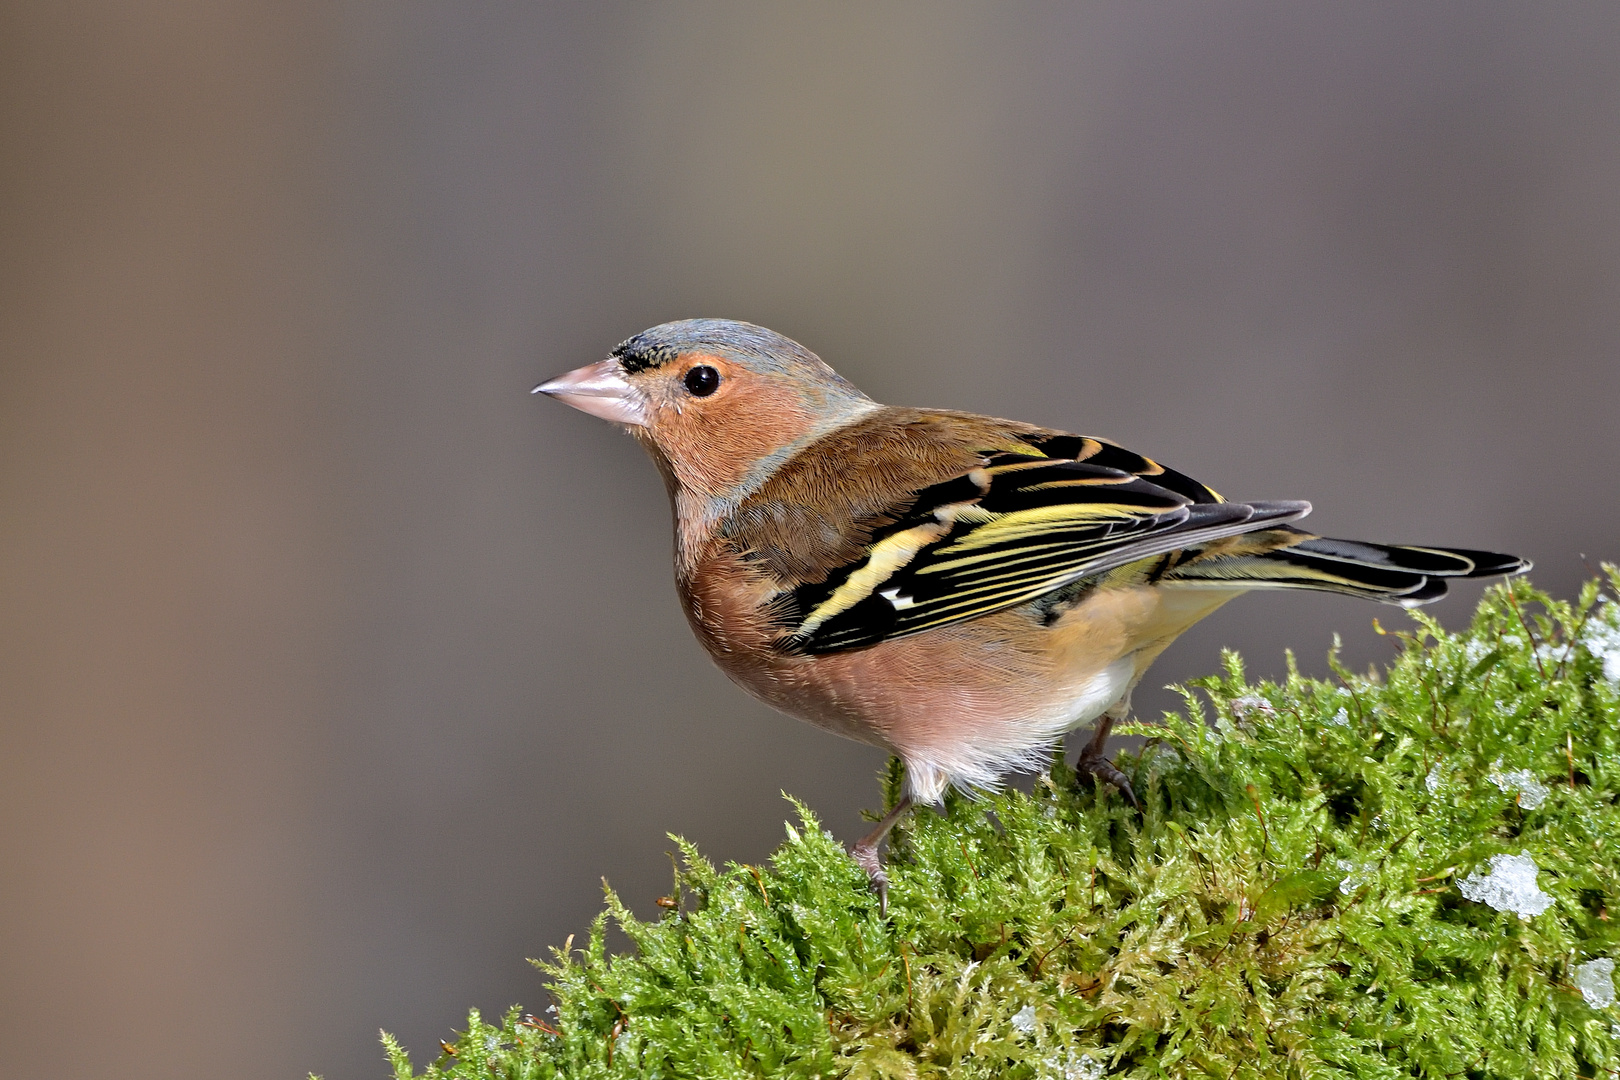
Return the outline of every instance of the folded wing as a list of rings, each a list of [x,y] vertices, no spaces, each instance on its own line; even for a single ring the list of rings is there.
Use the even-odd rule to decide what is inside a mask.
[[[863,557],[834,571],[824,580],[792,590],[793,625],[783,644],[788,648],[817,653],[853,648],[970,619],[1033,600],[1080,580],[1130,564],[1236,535],[1279,526],[1309,513],[1308,502],[1229,502],[1190,478],[1102,440],[1071,436],[1029,438],[1029,452],[1001,451],[984,455],[982,466],[925,489],[874,538]]]

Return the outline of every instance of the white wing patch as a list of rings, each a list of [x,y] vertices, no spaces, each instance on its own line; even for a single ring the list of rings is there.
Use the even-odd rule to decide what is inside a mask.
[[[853,573],[824,601],[808,614],[796,631],[795,636],[807,637],[824,622],[871,595],[874,589],[896,571],[910,562],[923,547],[945,535],[950,529],[949,523],[927,522],[885,538],[874,545],[865,564]]]

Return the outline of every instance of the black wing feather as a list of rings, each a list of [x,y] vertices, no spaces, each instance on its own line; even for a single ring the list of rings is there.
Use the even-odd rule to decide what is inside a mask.
[[[874,537],[865,556],[819,581],[793,589],[788,609],[798,614],[783,646],[814,653],[849,649],[958,622],[1030,601],[1076,581],[1192,545],[1297,519],[1309,511],[1308,503],[1230,503],[1188,477],[1110,443],[1078,436],[1054,435],[1028,439],[1030,453],[987,452],[982,467],[918,492],[910,507]]]

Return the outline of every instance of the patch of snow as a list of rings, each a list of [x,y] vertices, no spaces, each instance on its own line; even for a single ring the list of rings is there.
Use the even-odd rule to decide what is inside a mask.
[[[1615,962],[1608,958],[1598,958],[1577,966],[1574,972],[1574,981],[1586,1002],[1594,1008],[1605,1008],[1615,1003],[1616,997],[1613,976]]]
[[[1612,615],[1614,606],[1607,606],[1602,609],[1604,617],[1600,619],[1590,619],[1580,639],[1580,644],[1602,663],[1604,678],[1620,686],[1620,625],[1616,624]]]
[[[1550,793],[1549,788],[1538,781],[1533,773],[1527,769],[1514,770],[1504,773],[1495,770],[1502,763],[1498,758],[1488,779],[1502,791],[1507,792],[1517,790],[1517,803],[1522,809],[1533,810],[1540,806]]]
[[[1054,1054],[1044,1061],[1044,1076],[1059,1080],[1102,1080],[1106,1073],[1106,1069],[1101,1061],[1087,1054],[1070,1051],[1065,1059]]]
[[[1552,897],[1541,890],[1536,882],[1537,866],[1529,855],[1498,854],[1491,857],[1488,872],[1482,874],[1477,870],[1459,883],[1459,888],[1465,898],[1475,902],[1484,903],[1499,911],[1512,911],[1525,919],[1542,914],[1553,902]]]
[[[1231,700],[1231,708],[1234,715],[1240,721],[1245,720],[1257,713],[1267,716],[1275,716],[1276,712],[1275,708],[1261,696],[1254,694],[1247,694]]]
[[[1424,780],[1424,784],[1428,792],[1432,795],[1437,793],[1442,781],[1439,762],[1437,762],[1427,773]]]
[[[1340,892],[1345,895],[1350,895],[1371,881],[1376,868],[1374,864],[1370,863],[1359,864],[1349,860],[1339,859],[1337,863],[1337,868],[1348,872],[1346,877],[1342,879],[1338,887]]]
[[[1016,1030],[1025,1035],[1033,1034],[1037,1026],[1036,1013],[1033,1005],[1025,1005],[1012,1016],[1011,1023]]]

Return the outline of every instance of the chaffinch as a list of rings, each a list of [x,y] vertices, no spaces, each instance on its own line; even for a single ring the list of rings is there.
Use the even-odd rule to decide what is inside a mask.
[[[1037,767],[1064,733],[1097,721],[1078,765],[1136,802],[1129,783],[1103,753],[1105,740],[1149,665],[1179,634],[1232,598],[1253,588],[1313,589],[1414,607],[1445,595],[1447,578],[1513,574],[1529,568],[1527,560],[1483,551],[1383,545],[1324,538],[1290,526],[1311,510],[1305,501],[1231,502],[1183,474],[1107,441],[968,413],[886,406],[871,400],[801,345],[762,327],[720,319],[664,323],[629,338],[605,359],[534,388],[585,412],[626,426],[646,448],[664,478],[675,512],[675,580],[691,627],[711,657],[734,682],[782,712],[900,756],[906,766],[906,797],[852,851],[881,893],[886,883],[877,850],[894,821],[913,803],[936,803],[948,787],[991,788],[1009,771]]]

